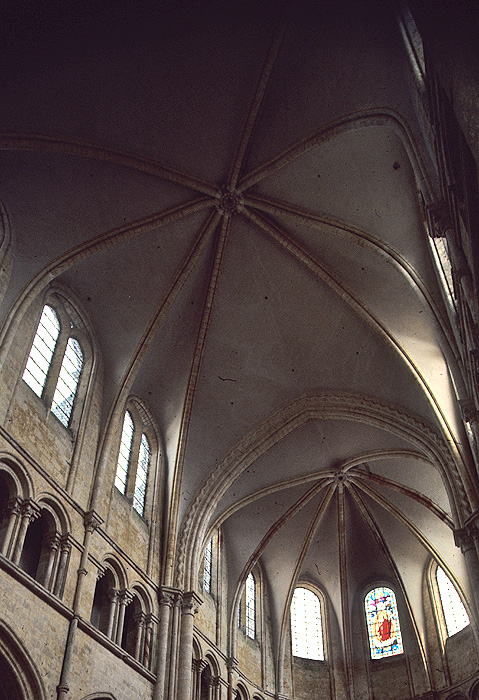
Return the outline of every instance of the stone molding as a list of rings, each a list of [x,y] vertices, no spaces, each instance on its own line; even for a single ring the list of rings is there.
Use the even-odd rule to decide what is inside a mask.
[[[217,504],[237,477],[258,458],[296,429],[313,420],[337,419],[352,420],[381,428],[413,443],[424,455],[444,475],[456,522],[464,521],[471,513],[471,508],[458,467],[449,446],[436,428],[422,418],[399,406],[377,400],[372,397],[341,392],[325,392],[317,395],[304,395],[276,412],[244,437],[221,459],[200,488],[190,506],[184,519],[178,547],[175,585],[180,588],[191,583],[195,566],[196,548],[200,546],[204,533],[200,523],[207,523]]]

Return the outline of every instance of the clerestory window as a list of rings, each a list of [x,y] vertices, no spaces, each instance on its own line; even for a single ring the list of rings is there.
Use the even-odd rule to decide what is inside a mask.
[[[452,636],[466,627],[470,623],[468,614],[456,588],[442,568],[438,566],[436,570],[436,578],[443,615],[448,637]]]
[[[310,590],[302,587],[295,588],[291,604],[291,630],[292,654],[298,657],[316,660],[324,660],[324,651],[320,601],[317,595]]]
[[[72,420],[78,397],[81,379],[85,369],[85,348],[89,349],[87,337],[78,316],[66,301],[55,296],[52,302],[45,305],[42,312],[22,376],[23,380],[46,405],[51,413],[67,428],[72,428]]]
[[[115,486],[121,493],[131,499],[133,507],[140,516],[144,517],[148,485],[150,466],[152,458],[152,450],[151,443],[146,433],[145,414],[140,408],[132,404],[125,412],[118,456],[115,479]]]
[[[252,571],[247,578],[245,586],[245,630],[248,637],[255,640],[256,634],[256,583]]]
[[[211,594],[212,582],[212,565],[213,543],[213,539],[211,538],[208,543],[205,549],[204,560],[203,587],[204,591]]]
[[[394,592],[389,588],[382,586],[369,591],[364,600],[371,658],[378,659],[396,655],[403,653],[403,647],[396,598]]]

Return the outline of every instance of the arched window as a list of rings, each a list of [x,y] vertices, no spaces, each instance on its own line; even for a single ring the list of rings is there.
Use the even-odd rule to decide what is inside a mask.
[[[115,485],[118,490],[129,499],[137,513],[143,517],[145,513],[145,507],[147,495],[150,467],[152,459],[152,444],[146,433],[148,429],[152,436],[150,421],[146,412],[136,401],[130,400],[124,417],[115,477]]]
[[[141,437],[139,454],[136,474],[133,506],[140,515],[143,515],[144,511],[146,494],[147,480],[151,456],[151,450],[149,442],[144,432]]]
[[[74,408],[78,396],[81,377],[85,367],[85,349],[89,350],[87,336],[78,315],[67,301],[55,295],[51,302],[44,306],[22,377],[24,381],[47,405],[53,415],[67,428],[71,428]]]
[[[469,625],[469,618],[466,610],[457,590],[452,582],[441,567],[438,566],[436,570],[436,578],[443,615],[448,637],[452,636]]]
[[[245,589],[245,630],[248,637],[255,640],[256,634],[256,584],[254,576],[251,571],[246,580]]]
[[[204,560],[203,585],[204,592],[211,593],[212,583],[212,565],[213,543],[213,539],[211,538],[208,543],[205,549]]]
[[[291,629],[292,651],[293,655],[304,658],[319,660],[324,660],[324,652],[320,602],[318,596],[309,589],[299,587],[295,589],[291,604]]]
[[[115,486],[119,489],[121,493],[125,494],[127,481],[134,430],[134,425],[133,420],[129,411],[126,411],[124,418],[117,466],[115,482]]]
[[[365,608],[370,649],[372,659],[382,658],[403,653],[403,648],[395,593],[389,588],[381,586],[372,590],[365,596]]]
[[[24,380],[40,398],[42,395],[60,330],[60,324],[57,315],[51,306],[45,304],[29,355],[23,376]]]
[[[22,514],[29,523],[23,541],[20,533],[17,541],[13,560],[23,570],[55,595],[61,597],[64,587],[71,547],[67,533],[62,532],[62,526],[55,518],[52,512],[42,503],[36,504],[28,498],[22,505]]]

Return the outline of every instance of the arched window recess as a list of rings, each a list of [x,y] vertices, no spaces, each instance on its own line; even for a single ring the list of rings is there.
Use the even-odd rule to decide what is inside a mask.
[[[53,414],[64,427],[75,432],[78,424],[92,366],[92,348],[90,338],[83,321],[74,306],[60,293],[50,293],[42,309],[30,347],[22,376],[23,380],[30,388],[46,405],[48,413]]]
[[[432,589],[432,595],[438,628],[442,642],[445,643],[448,638],[453,636],[467,627],[470,623],[469,616],[462,598],[456,585],[442,567],[435,562],[431,563],[429,582]]]
[[[324,645],[324,625],[323,602],[318,594],[309,587],[300,584],[294,591],[291,602],[290,612],[291,634],[292,655],[297,657],[321,661],[325,660]]]
[[[114,485],[131,503],[134,509],[142,518],[146,518],[152,507],[158,451],[158,442],[150,414],[138,399],[130,398],[124,413],[117,459]]]
[[[262,579],[259,567],[256,565],[248,575],[244,584],[241,595],[238,608],[238,627],[244,633],[246,637],[259,643],[262,636],[263,620]]]
[[[364,604],[371,659],[380,659],[401,654],[404,652],[397,604],[394,591],[386,586],[379,586],[369,590],[364,599]]]

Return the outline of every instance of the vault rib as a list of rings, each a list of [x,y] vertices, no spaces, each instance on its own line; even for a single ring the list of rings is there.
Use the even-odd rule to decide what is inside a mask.
[[[365,493],[381,506],[391,515],[404,525],[418,540],[422,545],[441,565],[449,573],[449,568],[430,541],[426,537],[412,521],[374,489],[350,474],[347,479],[361,491]]]
[[[444,339],[443,344],[448,356],[456,363],[460,360],[456,344],[449,320],[437,306],[424,283],[416,271],[402,255],[388,244],[362,230],[328,216],[319,214],[284,201],[280,201],[255,194],[244,197],[245,204],[271,215],[276,216],[286,216],[315,230],[324,230],[336,236],[342,236],[373,251],[378,255],[384,258],[406,277],[412,289],[420,294],[430,314],[440,338]]]
[[[380,338],[397,352],[398,356],[406,363],[427,397],[439,421],[444,432],[455,447],[462,462],[466,462],[460,445],[439,403],[424,377],[412,358],[386,327],[339,279],[336,275],[327,269],[325,265],[319,262],[296,241],[282,229],[246,207],[242,214],[266,233],[293,257],[308,269],[348,304],[359,317],[365,321]]]
[[[339,573],[343,638],[343,644],[345,656],[345,662],[347,694],[350,700],[354,700],[353,652],[352,647],[351,621],[349,611],[349,591],[348,582],[347,559],[346,521],[345,504],[345,492],[344,483],[340,482],[337,489],[338,494],[337,503],[338,533],[338,537],[339,549],[338,553],[339,563]]]
[[[300,548],[293,572],[288,592],[283,609],[280,630],[280,636],[276,663],[277,665],[277,685],[281,693],[283,689],[283,682],[282,673],[284,653],[287,634],[286,634],[289,612],[294,591],[301,569],[302,565],[310,547],[313,538],[337,488],[336,483],[330,483],[329,487],[323,497],[309,526]]]
[[[392,110],[380,110],[375,109],[360,112],[342,117],[314,132],[305,138],[292,144],[265,163],[257,167],[242,178],[237,189],[242,194],[260,181],[266,178],[318,145],[330,140],[341,133],[366,128],[381,126],[388,126],[398,135],[406,150],[415,173],[416,180],[421,182],[426,189],[427,196],[431,198],[433,194],[430,189],[428,179],[425,175],[425,169],[420,156],[408,132],[399,115]]]
[[[350,475],[365,481],[371,481],[379,485],[382,485],[397,491],[426,507],[432,513],[446,524],[452,531],[454,528],[454,524],[452,520],[438,505],[421,493],[416,490],[394,481],[376,474],[363,472],[358,472],[349,472]]]
[[[276,33],[272,41],[266,58],[262,68],[253,99],[237,149],[228,179],[228,188],[232,191],[236,189],[243,162],[257,119],[269,82],[282,42],[286,27],[284,23]]]
[[[149,323],[132,357],[112,403],[105,424],[106,428],[100,439],[98,451],[99,457],[96,463],[102,463],[104,459],[108,459],[108,455],[111,449],[111,442],[116,431],[114,417],[124,404],[144,358],[153,340],[166,318],[172,305],[198,262],[220,219],[219,213],[214,211],[209,218],[170,284]],[[96,485],[92,492],[93,497],[90,506],[91,510],[95,508],[97,495],[102,491],[101,476],[103,470],[98,467]]]
[[[106,162],[156,176],[161,179],[173,182],[206,195],[215,196],[217,187],[179,170],[142,156],[99,145],[82,139],[74,139],[40,134],[0,133],[0,150],[9,151],[29,151],[66,154],[89,159]]]
[[[181,419],[179,440],[177,446],[175,463],[173,467],[173,477],[171,503],[172,504],[166,528],[166,550],[165,585],[171,585],[171,581],[174,574],[178,514],[184,463],[190,422],[202,358],[206,340],[220,274],[227,236],[230,228],[231,218],[223,215],[221,222],[214,260],[211,271],[208,287],[191,366]]]
[[[354,486],[350,490],[351,495],[367,525],[375,538],[378,545],[395,575],[408,609],[420,651],[422,660],[428,679],[431,688],[433,687],[433,683],[431,671],[415,617],[407,593],[403,580],[397,567],[391,552],[372,514]],[[406,659],[409,681],[411,688],[411,696],[415,695],[412,675],[408,655],[406,655]]]
[[[147,217],[118,228],[102,233],[91,239],[74,247],[51,262],[36,275],[24,289],[10,311],[4,324],[0,338],[2,349],[0,356],[0,363],[4,360],[5,354],[16,331],[22,317],[21,308],[26,306],[56,277],[71,267],[92,255],[116,244],[164,226],[211,207],[213,203],[210,198],[199,198],[184,204],[174,206],[159,214]]]

